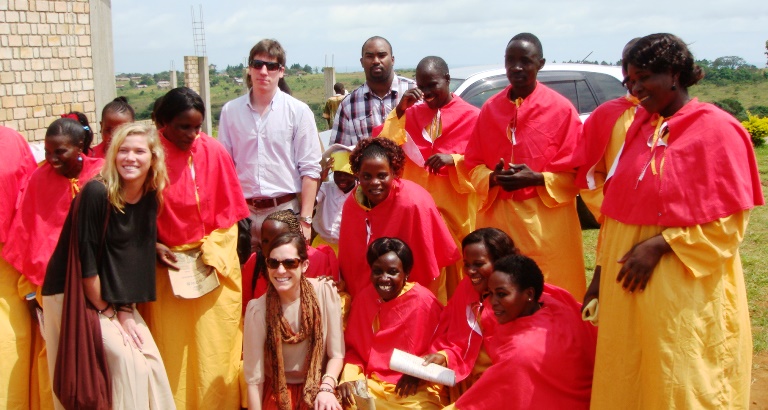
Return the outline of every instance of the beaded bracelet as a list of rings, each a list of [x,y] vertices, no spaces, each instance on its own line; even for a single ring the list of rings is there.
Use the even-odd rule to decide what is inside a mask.
[[[333,389],[321,387],[319,389],[320,392],[327,392],[333,394],[335,394],[335,391]]]
[[[105,308],[101,310],[97,310],[97,313],[111,320],[114,319],[117,313],[117,312],[113,307],[113,315],[111,316],[104,315],[103,312],[107,310],[111,307],[112,307],[109,303]]]
[[[338,386],[338,379],[335,377],[331,375],[326,373],[321,378],[321,380],[324,380],[325,378],[329,378],[333,380],[334,382],[334,386],[331,387],[335,387]]]

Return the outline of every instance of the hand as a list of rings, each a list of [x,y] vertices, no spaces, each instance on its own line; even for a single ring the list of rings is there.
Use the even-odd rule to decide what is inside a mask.
[[[456,166],[452,155],[448,154],[434,154],[426,160],[425,165],[429,172],[437,174],[443,166]]]
[[[504,172],[504,162],[503,158],[500,158],[499,161],[494,168],[493,172],[490,174],[489,179],[489,188],[492,188],[498,185],[498,183],[497,179],[498,175]]]
[[[138,349],[138,347],[134,341],[132,336],[125,330],[119,320],[110,320],[111,323],[117,328],[121,335],[125,346],[129,345],[134,348]]]
[[[437,353],[433,353],[427,355],[423,357],[424,361],[421,365],[426,366],[432,363],[445,367],[447,367],[447,361],[445,356],[441,354]]]
[[[421,379],[408,375],[404,374],[398,381],[396,385],[395,390],[396,394],[400,397],[406,397],[415,394],[421,381]]]
[[[141,351],[144,342],[143,331],[138,326],[135,320],[134,312],[117,311],[117,317],[123,329],[126,333],[133,343],[134,347]]]
[[[597,265],[595,268],[594,274],[589,286],[584,296],[582,305],[581,309],[582,313],[591,300],[599,298],[599,287],[601,272],[601,266]]]
[[[355,404],[354,394],[355,390],[354,385],[355,382],[345,382],[340,384],[337,388],[337,390],[341,398],[341,402],[346,406],[354,406]]]
[[[314,404],[314,410],[342,410],[342,407],[339,403],[335,395],[329,392],[321,391],[317,394]]]
[[[157,258],[160,263],[164,265],[175,270],[179,269],[177,265],[174,265],[177,261],[176,257],[172,251],[168,247],[163,244],[158,242],[156,244],[156,248]]]
[[[497,174],[496,178],[497,184],[501,186],[506,191],[512,191],[533,186],[544,186],[544,179],[543,174],[534,171],[524,164],[514,165],[516,164],[510,164],[510,169]]]
[[[311,239],[311,233],[312,229],[311,225],[303,221],[300,221],[300,225],[302,233],[304,236],[307,243],[310,243]]]
[[[412,88],[405,92],[402,97],[396,108],[396,114],[400,119],[407,109],[412,106],[417,102],[423,99],[423,93],[417,88]]]
[[[38,309],[42,309],[38,302],[37,302],[36,298],[32,298],[32,299],[26,301],[27,303],[27,307],[29,311],[31,317],[34,324],[38,324],[37,308]]]
[[[666,242],[661,234],[659,234],[633,246],[618,262],[623,265],[618,274],[616,281],[622,283],[622,287],[630,292],[634,292],[636,290],[643,291],[649,282],[652,273],[662,256],[666,253],[671,251],[671,247]]]
[[[335,158],[331,157],[323,164],[320,176],[320,181],[325,181],[327,178],[329,173],[335,162]]]

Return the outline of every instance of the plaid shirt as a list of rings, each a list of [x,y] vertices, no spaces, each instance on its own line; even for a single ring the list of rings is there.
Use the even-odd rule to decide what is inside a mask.
[[[335,143],[340,143],[347,146],[354,146],[361,140],[370,137],[373,129],[383,123],[390,111],[396,107],[405,91],[416,87],[415,81],[403,77],[395,76],[393,80],[388,94],[382,98],[372,93],[370,89],[366,83],[354,90],[341,102],[334,120],[331,140]]]

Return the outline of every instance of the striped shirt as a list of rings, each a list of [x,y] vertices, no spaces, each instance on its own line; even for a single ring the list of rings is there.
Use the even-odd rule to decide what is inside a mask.
[[[395,76],[390,87],[390,92],[382,98],[372,93],[370,89],[366,83],[354,90],[341,102],[336,115],[332,129],[331,141],[348,146],[354,146],[361,140],[370,137],[374,128],[382,124],[391,110],[397,106],[404,92],[416,86],[414,81],[403,77]]]

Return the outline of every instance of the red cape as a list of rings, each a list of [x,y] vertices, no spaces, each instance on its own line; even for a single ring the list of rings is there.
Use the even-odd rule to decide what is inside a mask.
[[[73,198],[71,180],[58,174],[50,164],[46,163],[30,175],[28,184],[23,193],[18,211],[15,215],[8,234],[8,241],[3,250],[3,257],[29,280],[33,285],[41,285],[44,279],[48,262],[56,246]],[[100,172],[103,164],[103,159],[83,156],[83,167],[76,184],[81,188],[92,178]]]
[[[454,154],[459,154],[463,155],[465,151],[475,125],[479,110],[459,97],[454,95],[451,101],[440,109],[441,115],[442,131],[441,136],[432,143],[426,140],[422,135],[423,130],[431,124],[437,112],[429,107],[426,103],[415,105],[406,110],[406,123],[405,130],[418,147],[424,160],[437,153]],[[444,167],[439,174],[447,176],[447,171]]]
[[[465,162],[469,171],[481,164],[493,170],[502,157],[505,163],[525,164],[535,172],[561,172],[573,170],[579,165],[579,155],[575,155],[582,124],[572,104],[566,98],[542,84],[538,82],[536,88],[523,102],[519,108],[507,97],[512,89],[511,85],[489,99],[483,106],[479,115],[476,126],[465,152]],[[509,192],[502,190],[498,193],[500,199],[512,199],[520,201],[538,196],[535,186]],[[507,129],[517,113],[516,142],[514,146],[507,136]]]
[[[444,350],[448,357],[448,367],[456,372],[456,381],[459,382],[465,379],[473,369],[484,341],[492,336],[497,325],[490,305],[486,302],[481,312],[481,323],[477,323],[476,313],[479,309],[480,303],[479,295],[473,288],[469,277],[465,277],[460,283],[441,315],[440,324],[433,340],[430,351],[435,352]],[[472,329],[474,325],[474,329],[480,328],[482,333]]]
[[[470,389],[463,394],[456,403],[456,409],[589,409],[596,342],[596,328],[581,319],[580,304],[565,290],[546,284],[541,298],[542,308],[534,314],[496,327],[495,334],[488,342],[488,351],[493,363]]]
[[[29,146],[23,136],[14,130],[0,125],[0,154],[2,158],[0,162],[0,243],[5,243],[22,189],[26,184],[29,177],[35,170],[37,166]]]
[[[388,197],[373,209],[367,211],[358,203],[354,193],[348,197],[343,207],[339,239],[339,256],[341,275],[345,282],[347,290],[353,298],[370,283],[370,270],[365,257],[368,246],[372,241],[381,237],[396,237],[408,244],[414,255],[414,265],[409,280],[427,286],[440,274],[440,268],[453,264],[460,257],[458,249],[430,194],[421,187],[411,181],[396,179]],[[367,223],[370,227],[371,236],[367,243]]]
[[[587,182],[587,175],[591,168],[595,166],[604,155],[611,138],[616,123],[623,113],[630,109],[637,107],[637,103],[624,96],[606,102],[602,104],[593,111],[584,123],[579,153],[582,156],[579,162],[583,164],[579,167],[575,181],[576,185],[581,189],[590,189]]]
[[[249,212],[237,177],[232,159],[219,142],[203,133],[196,139],[189,151],[182,151],[164,137],[161,132],[161,140],[165,149],[167,169],[170,183],[163,192],[163,206],[158,215],[158,240],[168,246],[176,246],[196,242],[216,229],[229,228],[239,220],[248,216]],[[194,180],[189,164],[190,156],[194,165]]]
[[[652,157],[647,141],[654,132],[657,115],[640,110],[628,132],[624,148],[614,175],[606,184],[602,213],[624,224],[664,226],[689,226],[706,223],[764,203],[758,170],[750,136],[740,123],[729,114],[712,105],[693,99],[667,120],[669,134],[666,148],[656,147],[656,176],[649,165],[642,180],[638,181],[642,170]]]
[[[91,152],[89,156],[96,158],[105,158],[106,154],[106,148],[107,148],[104,142],[101,142],[101,143],[91,148]]]
[[[346,355],[345,362],[361,367],[366,375],[376,374],[379,379],[394,384],[398,381],[402,374],[389,369],[389,362],[394,348],[419,356],[428,353],[429,343],[438,324],[441,310],[441,305],[430,291],[416,282],[410,290],[387,302],[382,302],[372,284],[368,284],[353,301],[345,334]],[[378,314],[379,332],[373,333],[373,324]]]
[[[334,282],[339,280],[339,270],[338,261],[332,248],[326,245],[322,245],[317,248],[308,246],[307,250],[308,254],[309,266],[305,276],[308,278],[315,278],[323,276],[333,277]],[[268,282],[263,276],[259,276],[255,287],[252,287],[257,254],[254,251],[243,266],[242,273],[243,305],[243,315],[249,301],[260,297],[266,293]]]

